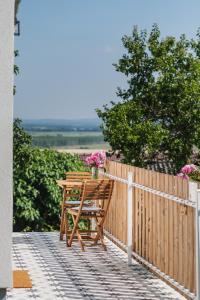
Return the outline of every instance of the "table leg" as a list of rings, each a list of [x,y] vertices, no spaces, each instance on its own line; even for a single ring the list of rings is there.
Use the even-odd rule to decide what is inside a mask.
[[[66,189],[64,186],[63,191],[63,198],[62,203],[61,214],[60,229],[60,239],[62,242],[63,238],[65,231],[65,225],[64,221],[65,213],[64,208],[66,196]]]

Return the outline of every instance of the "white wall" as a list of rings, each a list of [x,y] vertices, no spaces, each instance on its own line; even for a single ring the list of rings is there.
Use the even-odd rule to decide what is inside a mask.
[[[0,288],[12,287],[11,257],[12,233],[12,205],[13,207],[12,198],[12,130],[13,108],[13,97],[12,93],[13,85],[13,67],[14,35],[14,0],[0,0]]]

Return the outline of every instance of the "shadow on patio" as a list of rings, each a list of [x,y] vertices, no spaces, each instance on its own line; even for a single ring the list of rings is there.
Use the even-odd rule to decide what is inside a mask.
[[[66,248],[65,242],[59,242],[59,235],[57,232],[51,233],[42,233],[32,232],[30,233],[13,233],[13,269],[26,269],[29,271],[33,285],[33,289],[14,289],[8,291],[8,299],[18,300],[37,299],[109,299],[171,299],[186,299],[179,294],[162,281],[156,277],[141,265],[134,260],[131,267],[127,267],[127,258],[125,253],[123,252],[110,241],[106,239],[108,249],[107,253],[99,246],[87,248],[85,252],[81,252],[77,241],[73,244],[72,248]]]

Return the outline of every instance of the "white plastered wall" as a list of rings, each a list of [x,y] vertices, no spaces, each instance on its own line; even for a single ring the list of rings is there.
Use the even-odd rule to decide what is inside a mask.
[[[13,141],[12,143],[13,136],[12,132],[13,114],[13,62],[14,40],[14,0],[0,0],[0,288],[12,287],[12,275],[11,256],[12,234],[12,216],[13,204],[12,197],[13,199],[12,182],[12,155]]]

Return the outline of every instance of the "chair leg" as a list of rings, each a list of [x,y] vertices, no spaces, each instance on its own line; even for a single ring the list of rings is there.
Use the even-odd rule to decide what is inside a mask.
[[[84,245],[80,232],[79,234],[78,223],[78,217],[74,218],[76,217],[72,215],[73,223],[74,223],[74,227],[71,234],[69,242],[67,240],[67,246],[70,247],[71,247],[72,243],[75,233],[77,234],[78,240],[82,251],[85,251]],[[67,236],[67,232],[66,230],[66,234]]]
[[[103,229],[103,221],[101,220],[99,224],[98,219],[96,216],[97,230],[97,234],[94,241],[95,246],[98,242],[99,239],[100,241],[102,246],[105,251],[107,250],[107,248],[104,242]]]
[[[68,242],[68,232],[69,228],[68,219],[67,209],[65,213],[65,230],[66,242],[66,246]]]
[[[63,241],[64,231],[65,233],[64,224],[64,208],[62,207],[61,217],[60,224],[60,241]]]
[[[80,232],[79,234],[79,230],[77,228],[76,232],[80,246],[82,251],[85,251],[84,245]]]
[[[99,227],[99,233],[101,244],[104,250],[107,251],[107,248],[104,242],[104,237],[102,233],[103,229],[102,231],[103,228],[104,227],[100,228],[102,227]]]
[[[96,221],[97,233],[94,239],[94,243],[97,244],[100,237],[99,228],[100,224],[101,226],[101,221],[100,223],[98,219],[96,215],[95,219]]]
[[[78,222],[79,218],[77,217],[75,218],[72,214],[72,217],[74,225],[70,236],[69,241],[67,241],[67,247],[71,247],[73,239],[78,227]]]
[[[64,204],[66,199],[66,190],[64,187],[63,192],[62,199],[63,197],[62,204],[61,216],[60,225],[60,241],[62,241],[64,236],[65,231],[64,216],[65,212],[64,208]]]

